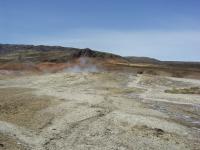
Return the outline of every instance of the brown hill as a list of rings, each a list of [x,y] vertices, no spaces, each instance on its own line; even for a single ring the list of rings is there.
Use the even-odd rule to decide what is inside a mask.
[[[36,46],[32,45],[22,45],[4,44],[0,44],[0,71],[4,70],[21,71],[26,71],[39,72],[48,71],[55,72],[60,71],[67,68],[77,66],[77,65],[83,67],[81,68],[94,66],[101,69],[109,71],[124,71],[141,73],[145,73],[157,75],[165,75],[179,77],[185,77],[200,78],[200,62],[187,62],[165,61],[161,61],[156,59],[145,57],[123,57],[118,55],[92,50],[88,48],[82,49],[68,47],[54,46],[46,46],[40,45]],[[88,58],[85,60],[81,59],[79,58]]]

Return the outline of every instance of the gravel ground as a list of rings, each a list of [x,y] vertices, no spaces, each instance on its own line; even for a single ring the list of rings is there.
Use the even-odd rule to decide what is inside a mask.
[[[159,76],[139,75],[128,73],[107,72],[91,73],[84,72],[78,73],[63,72],[61,73],[15,77],[10,78],[1,76],[0,81],[0,150],[19,150],[23,149],[32,150],[104,150],[148,150],[152,149],[159,150],[185,150],[187,149],[196,150],[200,149],[200,95],[196,94],[172,94],[163,92],[167,89],[176,88],[200,87],[200,80],[171,78]]]

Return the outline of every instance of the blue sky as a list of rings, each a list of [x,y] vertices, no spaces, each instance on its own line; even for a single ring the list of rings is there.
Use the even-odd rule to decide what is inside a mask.
[[[0,43],[31,44],[59,45],[66,46],[83,48],[87,47],[98,50],[110,52],[126,56],[130,55],[135,56],[147,56],[157,58],[163,60],[175,60],[196,61],[200,61],[200,0],[0,0]]]

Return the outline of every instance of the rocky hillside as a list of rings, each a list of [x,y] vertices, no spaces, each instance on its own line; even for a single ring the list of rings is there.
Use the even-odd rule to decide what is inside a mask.
[[[55,63],[67,62],[76,58],[82,57],[101,58],[115,58],[122,59],[122,57],[113,54],[95,51],[88,48],[84,49],[73,48],[69,47],[53,46],[45,46],[41,45],[37,46],[29,45],[16,45],[4,44],[0,44],[0,62],[57,62]]]
[[[31,45],[22,45],[4,44],[0,44],[0,73],[5,70],[16,71],[22,71],[47,72],[55,72],[60,71],[64,69],[76,66],[89,68],[87,67],[100,68],[104,70],[114,71],[112,70],[123,71],[145,73],[156,75],[163,75],[179,77],[185,77],[200,78],[200,62],[187,62],[165,61],[161,61],[156,59],[145,57],[123,57],[118,55],[92,50],[88,48],[82,49],[68,47],[54,46],[45,46],[41,45],[37,46]],[[87,58],[83,62],[83,58]]]

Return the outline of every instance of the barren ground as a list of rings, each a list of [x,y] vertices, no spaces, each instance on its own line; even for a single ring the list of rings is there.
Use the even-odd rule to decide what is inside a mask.
[[[183,88],[200,87],[200,80],[146,75],[137,75],[133,73],[104,72],[94,73],[76,73],[63,72],[59,73],[38,75],[26,75],[19,77],[0,76],[0,150],[64,150],[141,150],[187,150],[200,150],[200,94],[185,94],[167,93],[164,91],[176,88]]]

